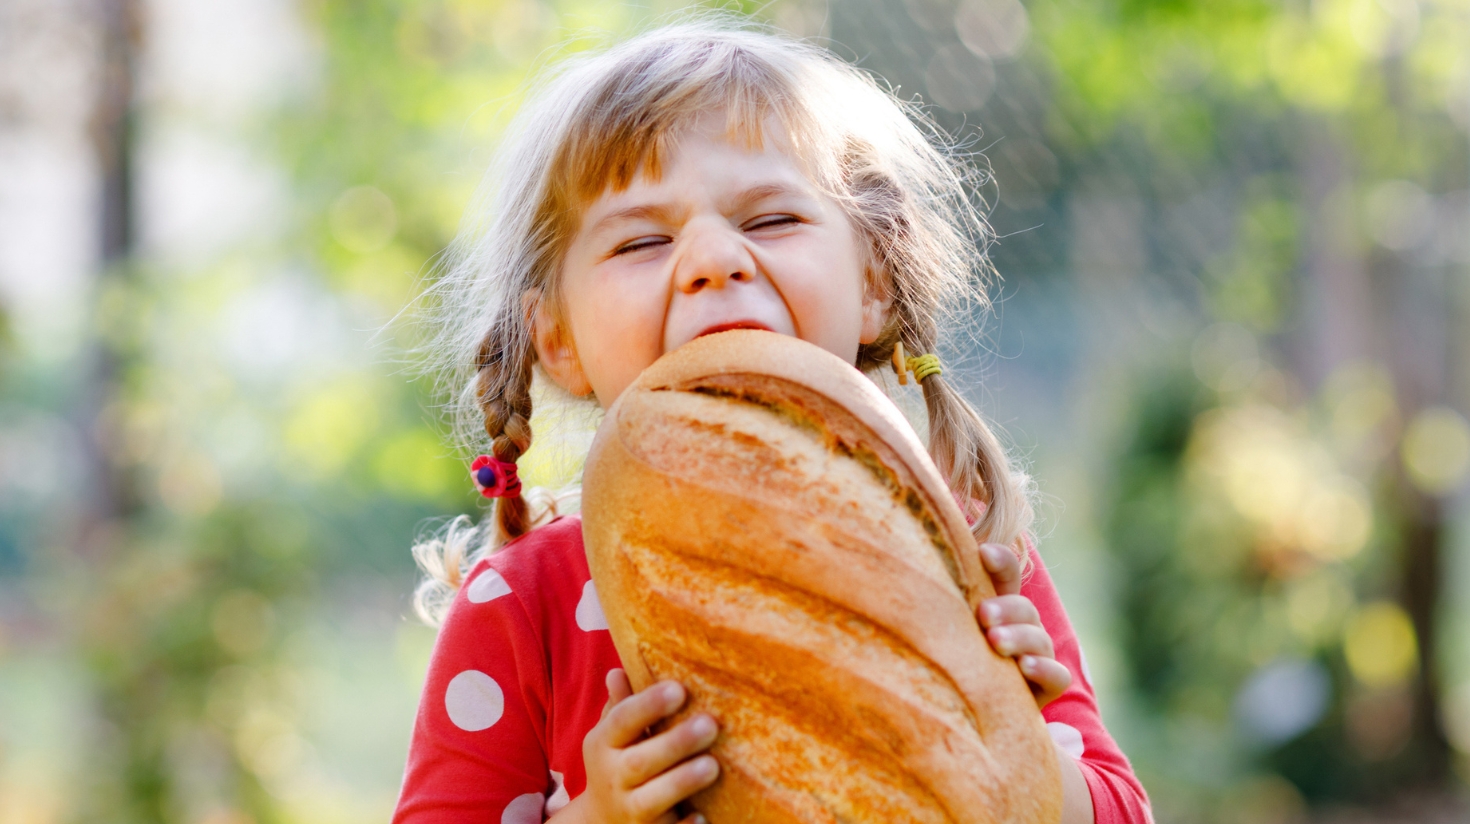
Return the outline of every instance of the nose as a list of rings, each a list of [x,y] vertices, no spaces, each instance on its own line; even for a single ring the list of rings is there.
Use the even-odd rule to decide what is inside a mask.
[[[751,282],[756,276],[756,264],[739,231],[727,225],[715,225],[713,221],[699,225],[687,224],[680,240],[674,265],[675,286],[679,291],[690,294],[709,288],[722,289],[731,282]]]

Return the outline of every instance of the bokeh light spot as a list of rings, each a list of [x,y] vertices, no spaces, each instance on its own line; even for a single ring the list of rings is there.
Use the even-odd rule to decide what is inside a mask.
[[[1365,490],[1356,482],[1340,476],[1317,485],[1309,492],[1304,503],[1299,533],[1303,548],[1317,556],[1328,559],[1346,559],[1355,555],[1367,544],[1373,520],[1371,503]]]
[[[1446,693],[1443,704],[1442,727],[1450,744],[1461,753],[1470,754],[1470,681],[1465,681]]]
[[[1299,579],[1291,584],[1286,593],[1286,613],[1289,626],[1300,637],[1310,643],[1317,644],[1337,637],[1347,610],[1353,605],[1353,593],[1348,584],[1329,567],[1319,572]]]
[[[1017,0],[964,0],[955,13],[954,27],[962,43],[974,53],[996,60],[1010,59],[1019,54],[1027,41],[1030,30],[1030,21],[1025,7]]]
[[[1397,604],[1381,601],[1366,605],[1349,617],[1344,634],[1344,655],[1354,676],[1365,685],[1372,688],[1388,687],[1400,683],[1409,677],[1418,660],[1416,635],[1408,615]]]
[[[307,754],[307,744],[289,721],[274,711],[258,707],[247,712],[237,728],[235,739],[235,748],[245,766],[257,775],[266,779],[280,779],[300,766]]]
[[[1323,667],[1315,661],[1283,657],[1260,667],[1246,680],[1236,697],[1234,709],[1246,732],[1261,744],[1272,745],[1292,739],[1317,723],[1327,708],[1331,694],[1331,679]]]
[[[1375,241],[1386,248],[1398,251],[1411,249],[1423,243],[1435,226],[1435,207],[1432,199],[1418,184],[1405,180],[1389,180],[1374,187],[1366,198],[1365,207],[1366,230]]]
[[[1454,490],[1461,484],[1470,468],[1470,427],[1459,413],[1447,407],[1438,406],[1425,409],[1415,416],[1406,429],[1401,448],[1402,459],[1409,476],[1418,487],[1431,494],[1444,494]]]

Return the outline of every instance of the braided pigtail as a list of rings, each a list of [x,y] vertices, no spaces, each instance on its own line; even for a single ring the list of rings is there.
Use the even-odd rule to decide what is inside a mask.
[[[477,358],[478,369],[474,385],[476,398],[484,417],[485,431],[491,440],[493,457],[512,465],[530,448],[532,437],[530,422],[532,407],[533,354],[526,334],[515,334],[518,330],[512,324],[495,324],[485,337]],[[496,532],[493,543],[497,546],[525,534],[534,524],[526,501],[519,489],[497,500],[495,515]]]
[[[557,514],[557,498],[544,493],[529,503],[517,484],[513,492],[496,498],[494,516],[476,525],[468,516],[459,516],[412,548],[414,557],[425,576],[415,592],[414,607],[421,620],[437,627],[470,568],[488,553]],[[490,439],[493,458],[513,465],[531,446],[533,355],[526,332],[512,321],[494,324],[480,343],[475,361],[477,368],[469,388],[484,418],[484,428]]]

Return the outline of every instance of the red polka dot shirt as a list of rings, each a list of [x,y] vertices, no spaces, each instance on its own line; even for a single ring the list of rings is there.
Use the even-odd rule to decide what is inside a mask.
[[[529,533],[474,566],[457,596],[436,641],[417,715],[394,824],[438,824],[442,822],[494,822],[498,824],[534,824],[545,820],[586,789],[581,743],[606,704],[605,673],[620,664],[588,570],[578,517],[563,517]],[[1102,724],[1078,642],[1045,567],[1032,548],[1032,569],[1021,593],[1033,601],[1054,644],[1057,658],[1073,673],[1073,685],[1042,712],[1054,740],[1077,760],[1091,792],[1097,824],[1151,823],[1147,798],[1128,762]]]

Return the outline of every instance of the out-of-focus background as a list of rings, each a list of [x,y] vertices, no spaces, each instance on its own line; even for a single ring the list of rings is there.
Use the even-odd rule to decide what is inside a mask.
[[[825,43],[883,78],[986,156],[1000,283],[985,347],[957,371],[1031,465],[1041,488],[1041,546],[1084,642],[1106,721],[1133,760],[1163,822],[1464,821],[1470,765],[1470,11],[1467,0],[781,0],[732,8]],[[386,325],[432,274],[532,67],[648,25],[674,6],[559,0],[0,0],[0,822],[330,823],[384,820],[392,809],[432,632],[412,618],[410,541],[446,516],[478,510],[460,457],[445,445],[427,386],[404,362],[413,327]],[[533,481],[564,482],[576,468],[533,451],[526,462]]]

